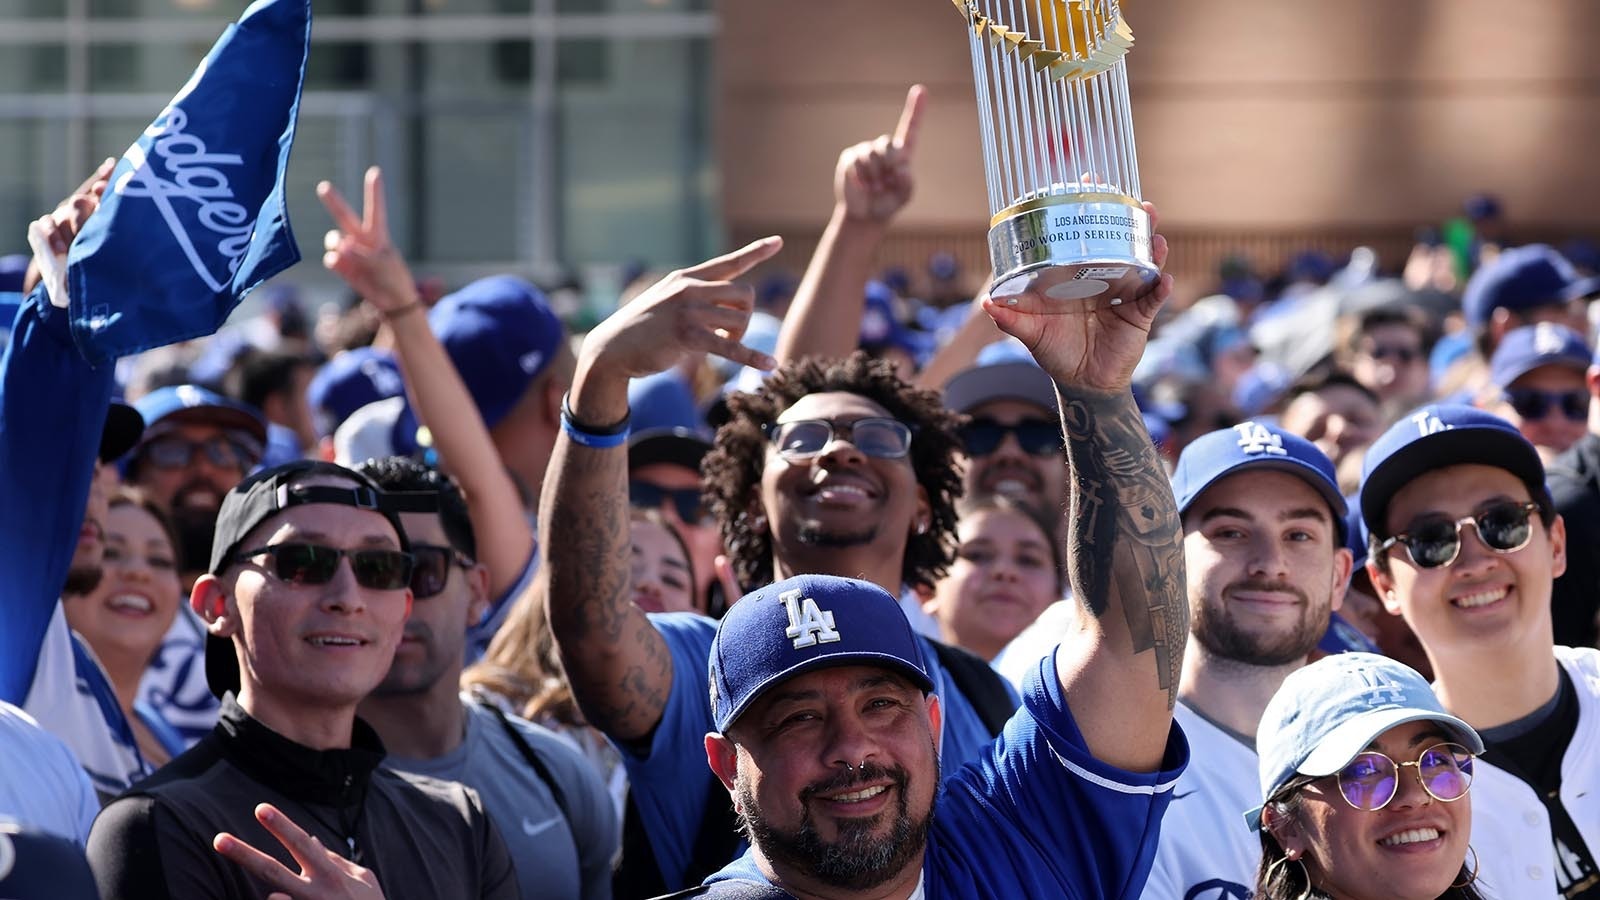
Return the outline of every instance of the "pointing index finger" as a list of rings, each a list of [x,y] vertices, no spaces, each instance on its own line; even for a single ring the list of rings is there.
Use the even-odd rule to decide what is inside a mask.
[[[913,152],[919,130],[922,111],[925,104],[926,90],[922,84],[915,84],[909,90],[893,137],[892,146],[907,155]]]
[[[705,280],[728,281],[740,276],[777,253],[783,245],[782,237],[770,236],[758,240],[723,256],[717,257],[685,270],[686,274]]]

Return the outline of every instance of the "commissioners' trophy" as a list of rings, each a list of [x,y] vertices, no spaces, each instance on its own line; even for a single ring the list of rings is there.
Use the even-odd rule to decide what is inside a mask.
[[[956,8],[967,18],[991,216],[989,246],[996,279],[991,293],[997,300],[1031,294],[1048,306],[1071,302],[1115,305],[1134,296],[1159,274],[1151,255],[1149,218],[1142,207],[1125,60],[1134,38],[1122,15],[1119,0],[955,0]]]

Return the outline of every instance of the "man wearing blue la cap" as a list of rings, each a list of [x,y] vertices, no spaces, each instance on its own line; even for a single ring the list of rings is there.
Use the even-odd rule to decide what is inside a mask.
[[[1003,739],[939,785],[938,724],[941,711],[918,639],[890,594],[869,582],[826,576],[795,576],[751,593],[732,606],[712,643],[709,674],[713,728],[704,741],[709,765],[732,796],[753,848],[685,897],[1136,897],[1171,782],[1183,765],[1187,750],[1177,730],[1168,739],[1159,768],[1147,773],[1117,771],[1087,747],[1067,701],[1069,652],[1039,661]]]
[[[1331,612],[1341,604],[1353,560],[1346,543],[1346,504],[1337,487],[1334,463],[1311,442],[1283,429],[1252,421],[1202,435],[1183,450],[1171,478],[1183,524],[1190,627],[1175,718],[1190,739],[1194,761],[1176,785],[1145,896],[1152,898],[1247,897],[1262,853],[1258,840],[1236,827],[1238,812],[1255,802],[1256,737],[1261,713],[1286,677],[1303,667],[1329,627]]]
[[[1552,580],[1565,569],[1567,548],[1565,525],[1554,511],[1537,451],[1511,424],[1478,409],[1440,404],[1421,408],[1395,424],[1368,450],[1361,493],[1362,516],[1371,534],[1368,571],[1388,610],[1402,614],[1420,641],[1434,670],[1435,688],[1444,707],[1480,731],[1489,750],[1488,762],[1480,763],[1473,830],[1479,846],[1495,848],[1484,856],[1481,880],[1499,896],[1600,897],[1600,769],[1592,764],[1600,750],[1600,651],[1553,646],[1551,608]]]
[[[259,463],[266,440],[266,426],[258,411],[201,386],[189,384],[162,388],[140,397],[134,404],[147,423],[146,431],[127,462],[126,479],[148,493],[152,500],[168,512],[177,531],[185,569],[181,574],[186,590],[206,569],[217,514],[224,496]]]
[[[1589,397],[1585,377],[1592,351],[1582,335],[1565,326],[1544,321],[1508,332],[1490,359],[1490,386],[1477,405],[1510,421],[1535,447],[1547,464],[1583,437],[1589,410]]]

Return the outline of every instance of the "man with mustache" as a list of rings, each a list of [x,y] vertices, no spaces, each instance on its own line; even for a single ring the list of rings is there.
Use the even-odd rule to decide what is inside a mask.
[[[127,463],[126,480],[142,489],[171,516],[179,536],[185,569],[180,575],[187,590],[204,571],[205,561],[209,556],[217,514],[224,496],[260,462],[266,439],[266,425],[257,411],[204,387],[193,384],[162,387],[138,399],[135,404],[148,428]]]
[[[1253,421],[1202,435],[1182,451],[1171,480],[1183,523],[1190,629],[1175,717],[1194,747],[1195,761],[1177,783],[1145,896],[1157,900],[1248,897],[1261,856],[1260,841],[1240,823],[1242,812],[1259,804],[1255,736],[1262,713],[1285,677],[1306,664],[1343,596],[1354,560],[1346,544],[1346,503],[1338,490],[1333,462],[1312,443],[1285,430]]]

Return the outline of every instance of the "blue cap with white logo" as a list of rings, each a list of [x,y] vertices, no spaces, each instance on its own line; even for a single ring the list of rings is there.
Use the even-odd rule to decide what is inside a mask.
[[[1170,481],[1181,516],[1210,485],[1225,477],[1246,470],[1273,469],[1297,476],[1322,495],[1328,504],[1341,542],[1347,538],[1346,522],[1347,504],[1338,487],[1335,469],[1331,460],[1310,441],[1275,426],[1251,421],[1208,433],[1193,441],[1182,451]]]
[[[1591,351],[1581,334],[1568,327],[1552,322],[1543,322],[1517,328],[1507,333],[1496,348],[1490,360],[1490,381],[1499,388],[1507,388],[1518,378],[1539,367],[1550,365],[1564,366],[1584,373],[1590,364]]]
[[[1418,672],[1388,657],[1369,653],[1345,653],[1325,657],[1288,675],[1265,709],[1257,733],[1261,795],[1263,805],[1298,774],[1320,777],[1336,773],[1390,728],[1416,721],[1433,721],[1442,726],[1451,740],[1480,755],[1485,747],[1473,727],[1446,712],[1426,680]],[[1253,831],[1261,828],[1261,805],[1245,813],[1246,822]]]
[[[715,727],[723,734],[748,707],[770,688],[804,673],[823,668],[846,665],[881,666],[899,671],[924,691],[934,690],[918,639],[895,598],[871,582],[832,576],[802,574],[756,590],[734,603],[720,623],[710,651],[710,697]]]
[[[238,430],[252,437],[258,446],[264,445],[267,437],[265,421],[260,412],[253,407],[230,399],[209,389],[191,384],[164,387],[143,395],[133,404],[146,423],[145,441],[166,433],[165,425],[181,422],[194,422]]]
[[[361,347],[344,351],[335,356],[319,369],[308,386],[307,393],[319,436],[331,435],[356,411],[372,403],[404,394],[405,389],[402,375],[397,362],[391,353],[370,347]]]
[[[481,279],[442,299],[429,313],[430,327],[444,346],[478,408],[486,427],[494,428],[510,411],[533,381],[546,370],[565,337],[564,327],[535,286],[517,277],[499,275]]]
[[[1363,519],[1370,534],[1386,537],[1390,535],[1385,521],[1389,503],[1395,493],[1415,478],[1429,471],[1456,465],[1479,464],[1506,469],[1524,483],[1532,499],[1548,510],[1552,506],[1542,461],[1533,446],[1513,425],[1497,416],[1474,407],[1452,404],[1431,404],[1402,417],[1370,446],[1364,459],[1360,498]]]

